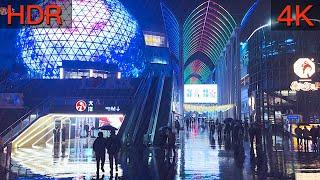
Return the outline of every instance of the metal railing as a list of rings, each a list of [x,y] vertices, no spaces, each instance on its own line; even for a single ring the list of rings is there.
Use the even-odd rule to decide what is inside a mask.
[[[12,141],[14,137],[15,137],[20,133],[27,127],[40,117],[44,115],[49,112],[50,106],[51,105],[47,103],[51,101],[49,100],[52,98],[47,98],[38,105],[26,113],[20,118],[2,132],[1,132],[0,136],[2,139],[5,145]]]

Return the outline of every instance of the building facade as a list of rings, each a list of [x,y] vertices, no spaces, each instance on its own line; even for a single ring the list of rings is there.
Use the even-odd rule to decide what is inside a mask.
[[[255,121],[273,124],[280,124],[285,122],[288,115],[297,114],[302,115],[302,121],[310,122],[319,121],[319,96],[320,94],[318,90],[310,91],[301,90],[297,91],[291,87],[292,82],[300,79],[295,72],[294,67],[295,62],[300,58],[314,59],[315,68],[315,72],[310,78],[311,82],[319,82],[318,69],[317,71],[320,56],[319,51],[320,47],[319,43],[319,33],[315,31],[272,31],[270,20],[265,18],[271,16],[267,14],[264,16],[261,15],[262,9],[268,7],[269,2],[265,1],[258,1],[247,14],[246,18],[247,24],[243,23],[241,28],[241,43],[239,47],[246,46],[245,50],[241,52],[241,57],[245,57],[243,63],[243,71],[248,70],[242,76],[243,85],[242,90],[243,107],[246,107],[246,96],[248,101],[248,110],[243,109],[242,115],[249,114],[250,121]]]

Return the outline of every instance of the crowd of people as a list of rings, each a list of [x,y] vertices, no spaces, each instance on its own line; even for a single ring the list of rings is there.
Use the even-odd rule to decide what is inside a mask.
[[[311,140],[312,145],[312,149],[317,152],[319,152],[320,150],[320,145],[319,147],[320,141],[320,128],[319,124],[316,128],[316,126],[312,126],[310,130],[305,125],[302,129],[299,124],[295,129],[295,135],[297,139],[298,147],[299,151],[301,149],[305,149],[307,152],[309,148],[309,141]]]

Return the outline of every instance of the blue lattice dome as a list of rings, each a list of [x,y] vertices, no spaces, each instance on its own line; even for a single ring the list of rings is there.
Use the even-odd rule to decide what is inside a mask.
[[[110,64],[117,64],[119,68],[124,76],[137,76],[144,70],[144,61],[142,57],[142,51],[144,44],[142,33],[139,28],[137,22],[129,13],[123,5],[117,0],[72,0],[72,27],[68,28],[24,28],[19,31],[17,43],[21,51],[21,59],[28,68],[31,74],[41,78],[59,78],[59,69],[58,67],[62,65],[62,61],[80,61],[103,62]]]

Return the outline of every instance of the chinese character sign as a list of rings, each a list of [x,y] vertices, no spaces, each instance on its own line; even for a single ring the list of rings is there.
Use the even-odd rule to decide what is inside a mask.
[[[187,84],[185,85],[184,86],[184,102],[187,103],[217,103],[217,85],[215,84]]]

